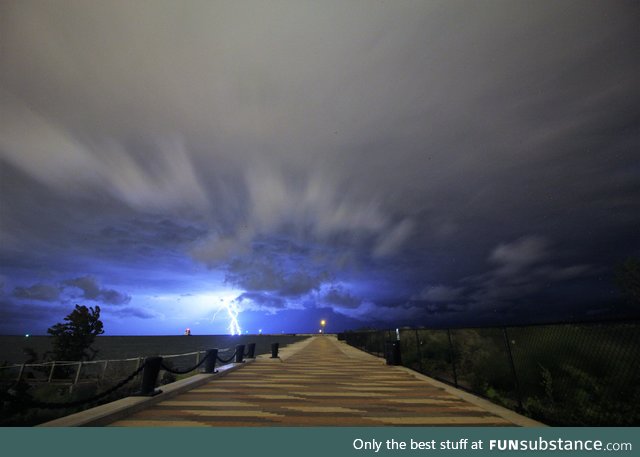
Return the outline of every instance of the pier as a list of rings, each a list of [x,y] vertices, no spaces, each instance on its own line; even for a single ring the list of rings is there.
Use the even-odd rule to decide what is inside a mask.
[[[283,349],[278,359],[262,356],[234,371],[164,400],[160,398],[152,405],[107,424],[113,426],[152,426],[350,426],[515,426],[533,426],[541,424],[467,393],[438,382],[403,367],[386,365],[384,360],[356,349],[330,335],[309,338]]]

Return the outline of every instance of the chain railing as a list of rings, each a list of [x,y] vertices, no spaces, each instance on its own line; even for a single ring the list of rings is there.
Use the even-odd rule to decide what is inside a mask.
[[[222,358],[218,356],[217,359],[220,362],[225,364],[231,362],[236,356],[238,352],[236,347],[236,351],[232,353],[230,357],[226,358]],[[244,347],[243,348],[244,350]]]
[[[205,365],[203,373],[215,373],[216,361],[227,363],[235,359],[235,363],[242,363],[245,356],[255,358],[255,343],[250,343],[245,354],[245,345],[238,345],[229,359],[218,357],[219,352],[228,352],[231,348],[213,349],[182,354],[177,354],[149,357],[145,359],[137,358],[95,361],[86,361],[75,362],[55,361],[37,364],[24,364],[0,367],[6,369],[19,368],[19,373],[12,383],[3,390],[0,390],[0,402],[15,404],[22,408],[35,408],[52,409],[75,408],[84,405],[88,406],[96,403],[114,393],[142,374],[141,385],[136,395],[141,396],[150,396],[160,393],[155,388],[158,383],[159,375],[161,369],[173,374],[182,375],[192,372]],[[77,384],[83,367],[94,364],[103,364],[107,367],[109,362],[124,362],[137,361],[137,367],[129,374],[107,390],[83,399],[64,402],[48,402],[37,400],[27,393],[24,387],[27,383],[24,376],[26,368],[31,368],[48,370],[47,382],[51,383],[56,369],[67,369],[77,365],[76,373],[73,377],[73,384]],[[170,361],[183,357],[196,355],[196,363],[184,369],[175,367]]]
[[[378,356],[385,356],[388,362],[398,363],[434,378],[479,395],[545,423],[552,425],[577,426],[621,426],[640,425],[640,322],[635,321],[601,322],[481,328],[422,329],[405,328],[397,330],[346,332],[339,336],[349,344]],[[391,351],[397,346],[397,355]]]
[[[106,381],[120,378],[130,365],[139,368],[144,361],[144,357],[135,357],[133,358],[100,360],[88,361],[54,361],[39,363],[28,363],[0,366],[0,381],[18,381],[22,380],[31,383],[77,384],[82,382]],[[169,372],[180,370],[180,374],[185,374],[195,369],[204,363],[203,355],[207,355],[207,351],[195,351],[179,354],[160,355],[164,361],[171,361]],[[231,348],[218,349],[218,353],[227,353]],[[195,357],[196,367],[184,368],[194,364],[190,361]],[[231,360],[236,355],[234,351]]]

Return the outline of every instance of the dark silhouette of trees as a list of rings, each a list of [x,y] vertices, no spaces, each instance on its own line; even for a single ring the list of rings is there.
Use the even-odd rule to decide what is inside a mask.
[[[52,352],[54,360],[65,360],[69,361],[84,360],[92,360],[98,351],[91,347],[97,335],[104,333],[103,324],[100,320],[100,306],[87,308],[86,306],[75,305],[75,309],[68,315],[64,319],[65,323],[58,323],[46,330],[53,338],[52,344],[53,350]]]

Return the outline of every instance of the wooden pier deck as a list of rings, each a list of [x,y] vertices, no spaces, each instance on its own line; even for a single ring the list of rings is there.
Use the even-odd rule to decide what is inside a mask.
[[[464,393],[458,395],[455,389],[449,388],[404,368],[384,365],[384,361],[351,347],[331,335],[314,337],[295,345],[295,353],[283,359],[258,358],[240,369],[110,424],[114,426],[394,426],[420,426],[431,425],[454,426],[492,426],[537,425],[533,421]]]

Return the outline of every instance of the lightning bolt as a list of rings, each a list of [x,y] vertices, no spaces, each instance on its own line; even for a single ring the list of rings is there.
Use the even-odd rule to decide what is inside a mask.
[[[240,335],[242,332],[241,328],[239,324],[238,317],[240,311],[235,301],[225,301],[224,299],[220,299],[220,304],[213,317],[212,320],[215,320],[215,318],[220,311],[225,310],[227,313],[229,319],[229,323],[228,330],[231,335]]]

